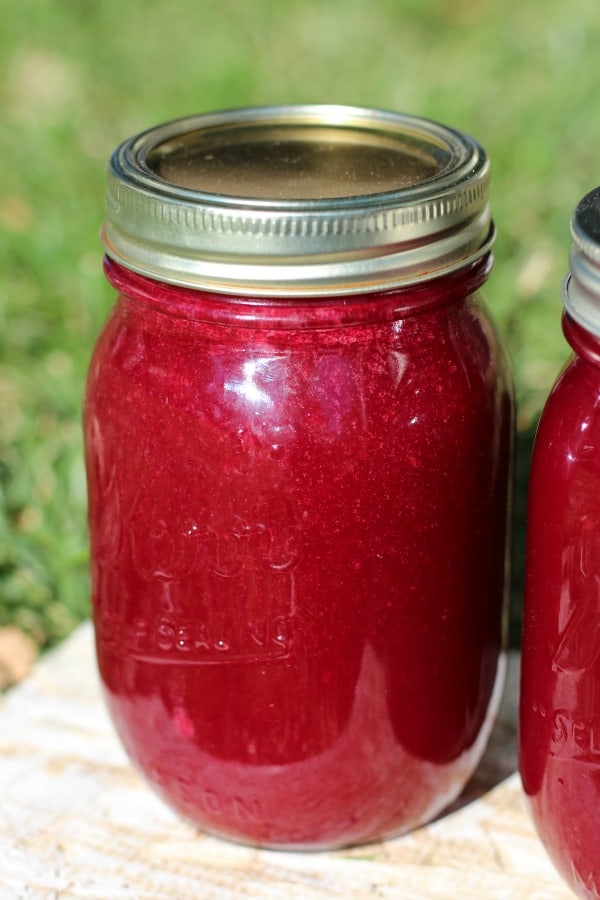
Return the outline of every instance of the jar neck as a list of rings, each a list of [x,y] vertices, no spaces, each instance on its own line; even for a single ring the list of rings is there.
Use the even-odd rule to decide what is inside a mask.
[[[327,328],[394,320],[458,302],[477,291],[486,280],[492,267],[494,257],[490,254],[450,274],[411,286],[391,290],[333,297],[253,297],[214,293],[167,284],[138,274],[105,257],[104,268],[107,279],[122,295],[140,302],[167,315],[217,323],[251,327],[257,325],[270,328]]]
[[[562,326],[564,335],[567,341],[577,355],[587,361],[595,365],[600,366],[600,337],[596,336],[577,322],[567,311],[564,311],[562,317]]]

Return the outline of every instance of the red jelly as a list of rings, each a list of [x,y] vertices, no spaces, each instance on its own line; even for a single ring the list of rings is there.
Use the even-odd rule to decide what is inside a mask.
[[[375,840],[413,827],[435,815],[460,792],[484,749],[500,686],[512,408],[509,371],[477,291],[489,272],[492,231],[487,202],[488,164],[480,147],[465,136],[420,119],[341,107],[295,107],[223,113],[172,123],[126,142],[111,161],[106,273],[120,295],[91,360],[85,412],[94,613],[99,666],[111,714],[126,750],[154,788],[178,811],[204,828],[232,839],[275,847],[322,848]]]
[[[573,218],[574,249],[571,255],[571,273],[564,286],[564,333],[575,353],[554,387],[543,412],[535,442],[530,484],[520,732],[521,774],[538,832],[561,874],[581,897],[600,898],[600,622],[599,617],[600,581],[600,188],[583,198]]]

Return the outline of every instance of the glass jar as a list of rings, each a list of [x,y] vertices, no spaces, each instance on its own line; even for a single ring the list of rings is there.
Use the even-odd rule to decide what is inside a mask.
[[[600,187],[586,196],[576,209],[572,224],[571,270],[563,286],[563,332],[574,353],[553,388],[542,415],[535,441],[530,478],[520,720],[520,764],[523,783],[539,835],[560,872],[581,897],[600,898],[600,633],[599,611],[600,593]]]
[[[200,827],[235,840],[273,847],[324,848],[374,840],[407,830],[433,817],[459,794],[482,754],[498,699],[501,671],[512,408],[509,370],[478,292],[490,269],[493,232],[488,203],[488,162],[480,146],[465,136],[424,119],[346,107],[285,107],[218,113],[167,124],[128,141],[114,154],[109,173],[106,274],[120,295],[91,362],[85,409],[94,616],[100,672],[112,718],[129,755],[160,795]]]

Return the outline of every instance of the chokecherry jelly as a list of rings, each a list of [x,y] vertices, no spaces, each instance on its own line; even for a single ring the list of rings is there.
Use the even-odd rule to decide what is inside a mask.
[[[581,897],[600,898],[600,250],[600,189],[595,189],[579,203],[572,222],[571,270],[563,286],[563,331],[574,352],[550,394],[538,427],[532,462],[529,501],[520,729],[520,764],[523,783],[539,834],[558,870]]]
[[[489,165],[481,146],[461,133],[418,118],[357,108],[304,106],[239,110],[196,117],[157,127],[122,144],[111,160],[104,240],[107,276],[118,291],[118,302],[97,344],[90,369],[85,409],[93,606],[100,673],[115,726],[132,761],[170,805],[205,829],[235,840],[279,848],[326,848],[380,839],[426,822],[458,795],[483,752],[501,685],[507,518],[512,430],[512,392],[507,364],[478,292],[490,269],[493,231],[488,202]]]

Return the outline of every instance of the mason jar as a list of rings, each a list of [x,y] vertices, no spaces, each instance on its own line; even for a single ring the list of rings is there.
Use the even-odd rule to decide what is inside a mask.
[[[206,830],[242,842],[281,848],[324,848],[376,840],[413,828],[436,815],[459,794],[483,752],[500,691],[512,413],[511,381],[506,361],[478,291],[490,272],[494,228],[489,214],[489,160],[475,140],[436,123],[389,112],[337,106],[299,106],[219,112],[168,123],[126,141],[111,158],[104,240],[107,276],[119,295],[91,361],[85,409],[93,609],[100,674],[114,724],[132,761],[167,803]]]
[[[535,442],[530,479],[520,721],[520,764],[523,783],[538,833],[563,877],[581,897],[600,898],[600,329],[600,187],[582,199],[573,216],[570,271],[563,285],[563,331],[573,353],[551,392],[541,418]]]

